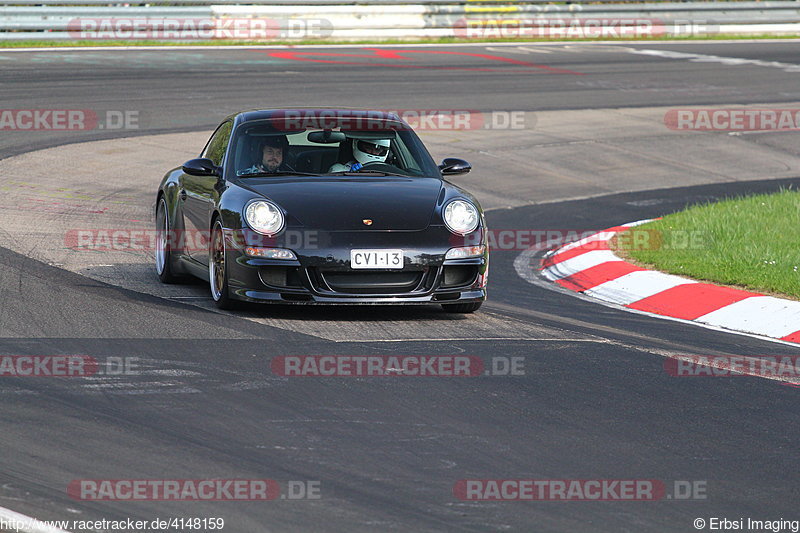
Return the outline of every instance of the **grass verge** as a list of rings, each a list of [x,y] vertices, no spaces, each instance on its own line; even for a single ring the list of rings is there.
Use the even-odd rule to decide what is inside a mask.
[[[787,189],[777,193],[748,196],[694,206],[618,235],[611,243],[617,254],[639,265],[674,274],[796,299],[800,299],[800,191]]]
[[[38,40],[0,41],[0,48],[102,47],[195,46],[238,46],[293,45],[318,45],[323,46],[333,44],[371,45],[392,44],[447,44],[492,43],[568,42],[580,42],[647,41],[742,40],[786,39],[800,39],[800,34],[792,35],[775,35],[763,34],[757,35],[715,34],[713,35],[676,37],[662,36],[636,39],[622,38],[617,39],[601,38],[596,39],[544,38],[540,39],[518,38],[467,39],[451,37],[432,38],[342,41],[326,40],[256,41],[227,40],[191,41],[125,40],[76,40],[54,41]]]

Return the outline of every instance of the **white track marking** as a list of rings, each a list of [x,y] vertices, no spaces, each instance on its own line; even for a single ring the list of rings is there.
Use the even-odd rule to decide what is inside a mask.
[[[657,219],[644,219],[642,220],[641,220],[624,224],[621,226],[628,227],[636,227],[653,221]]]
[[[731,66],[751,65],[754,66],[777,68],[790,73],[800,73],[800,65],[775,61],[767,61],[756,59],[752,59],[690,53],[679,52],[664,50],[643,49],[638,50],[634,49],[628,49],[632,53],[642,55],[647,55],[671,59],[685,59],[692,62],[711,63],[718,63]]]

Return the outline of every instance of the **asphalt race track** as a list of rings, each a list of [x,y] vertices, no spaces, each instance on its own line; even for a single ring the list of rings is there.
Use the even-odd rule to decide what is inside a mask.
[[[676,379],[664,371],[665,355],[800,355],[797,346],[620,311],[521,278],[513,264],[521,249],[494,250],[491,255],[490,298],[476,315],[448,316],[436,308],[250,308],[232,314],[213,311],[204,283],[167,288],[159,286],[148,255],[83,255],[64,249],[64,231],[82,227],[149,226],[153,195],[163,173],[200,149],[209,132],[230,112],[256,107],[333,106],[390,109],[470,109],[486,114],[522,112],[526,128],[419,132],[435,157],[465,157],[475,168],[469,176],[452,180],[473,190],[485,205],[491,229],[599,229],[673,212],[691,203],[800,185],[800,145],[796,131],[749,134],[673,132],[662,121],[667,109],[746,106],[800,109],[800,49],[797,43],[670,43],[222,50],[0,51],[0,92],[3,109],[88,109],[105,118],[108,111],[135,111],[136,127],[77,131],[2,131],[0,142],[0,355],[87,355],[99,360],[136,357],[139,373],[78,378],[0,378],[0,507],[46,520],[224,517],[226,532],[311,531],[693,531],[695,518],[797,520],[798,386],[758,377]],[[492,357],[522,358],[524,373],[469,378],[284,378],[271,371],[271,360],[286,355],[471,355],[491,364]],[[320,498],[258,502],[90,501],[71,498],[66,487],[80,479],[273,479],[286,491],[291,480],[318,483]],[[453,495],[456,482],[467,479],[660,480],[671,494],[676,481],[696,481],[706,488],[702,498],[649,501],[464,501]]]

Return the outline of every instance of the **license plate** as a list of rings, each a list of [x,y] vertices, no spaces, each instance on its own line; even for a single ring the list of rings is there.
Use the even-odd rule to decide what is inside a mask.
[[[404,256],[402,250],[394,249],[389,250],[383,249],[356,249],[351,251],[351,268],[356,269],[402,269],[404,265]]]

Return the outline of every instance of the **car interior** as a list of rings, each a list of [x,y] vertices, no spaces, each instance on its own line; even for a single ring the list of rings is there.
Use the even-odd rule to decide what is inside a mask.
[[[306,132],[285,132],[290,143],[285,152],[284,164],[297,172],[317,174],[326,174],[335,163],[347,163],[354,160],[351,141],[355,138],[387,138],[385,134],[323,130]],[[261,162],[260,148],[262,139],[266,136],[282,135],[272,130],[268,131],[254,128],[246,131],[237,143],[234,152],[235,169],[239,172]],[[394,167],[399,171],[403,170],[402,158],[396,151],[397,142],[393,140],[386,163]]]

